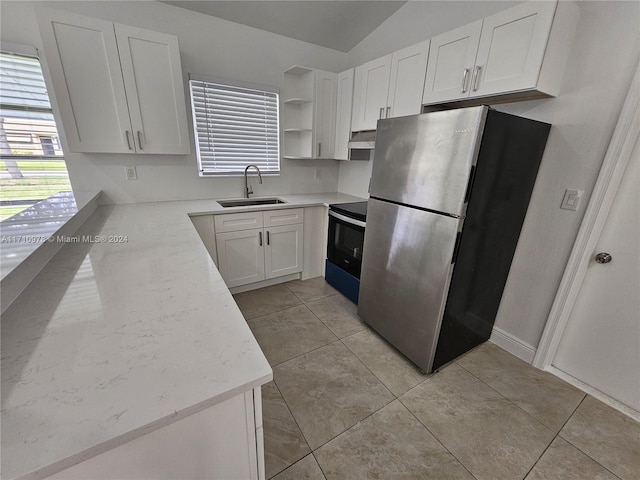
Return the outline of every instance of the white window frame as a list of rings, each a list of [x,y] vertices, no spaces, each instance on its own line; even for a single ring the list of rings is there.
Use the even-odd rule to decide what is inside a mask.
[[[280,132],[280,106],[279,89],[275,87],[242,82],[221,77],[215,77],[189,74],[189,87],[196,153],[198,164],[198,172],[200,177],[209,177],[242,176],[246,167],[256,163],[261,169],[261,175],[280,175],[281,167]],[[267,154],[268,158],[257,159],[249,157],[245,158],[240,156],[236,160],[225,157],[223,162],[234,164],[231,168],[227,169],[210,164],[216,160],[203,160],[201,153],[201,144],[212,140],[211,138],[205,139],[199,136],[198,127],[201,131],[206,128],[202,122],[202,115],[197,115],[194,100],[194,82],[211,84],[234,89],[239,89],[258,92],[262,94],[270,94],[275,96],[275,136],[271,135],[272,140],[275,140],[275,154]],[[231,157],[236,156],[243,153],[241,148],[231,154]],[[265,162],[270,168],[264,168]],[[273,122],[273,117],[269,120]]]

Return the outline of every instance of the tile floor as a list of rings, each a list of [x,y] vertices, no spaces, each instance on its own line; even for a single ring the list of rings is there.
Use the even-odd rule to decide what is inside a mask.
[[[274,381],[263,387],[263,406],[266,476],[275,480],[420,479],[640,479],[640,424],[553,376],[536,369],[490,343],[483,344],[433,375],[426,376],[357,318],[355,306],[320,278],[288,283],[239,294],[234,297],[274,370]]]

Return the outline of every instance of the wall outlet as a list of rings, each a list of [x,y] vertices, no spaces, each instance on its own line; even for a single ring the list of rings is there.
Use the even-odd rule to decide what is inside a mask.
[[[136,167],[134,166],[125,166],[126,178],[128,180],[137,180],[137,176]]]
[[[317,180],[321,178],[321,169],[319,168],[315,168],[314,171],[314,179],[316,179]]]

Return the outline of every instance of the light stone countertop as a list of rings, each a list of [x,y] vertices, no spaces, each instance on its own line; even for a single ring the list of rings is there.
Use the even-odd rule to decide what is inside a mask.
[[[188,215],[317,205],[364,200],[355,196],[334,194],[280,195],[286,205],[222,208],[213,200],[147,203],[99,207],[75,235],[127,237],[123,243],[66,243],[2,316],[2,478],[43,478],[271,380],[272,370],[200,239]]]
[[[57,233],[60,228],[90,203],[97,200],[101,192],[60,192],[1,222],[0,227],[2,238],[2,250],[0,254],[0,276],[3,280],[21,263],[25,261],[32,253],[45,243],[47,238]]]

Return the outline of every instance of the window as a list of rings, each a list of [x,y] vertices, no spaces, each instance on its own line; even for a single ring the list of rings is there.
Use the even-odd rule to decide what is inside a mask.
[[[277,90],[269,87],[257,87],[221,81],[199,79],[192,76],[190,80],[190,86],[199,172],[200,176],[225,176],[242,175],[247,165],[253,164],[258,166],[262,174],[278,174],[280,170],[279,135],[279,96]]]
[[[35,49],[19,46],[10,51],[20,50],[20,53],[10,53],[4,49],[0,53],[0,219],[5,219],[27,208],[41,200],[62,191],[71,191],[67,170],[59,144],[57,131],[39,60]]]

